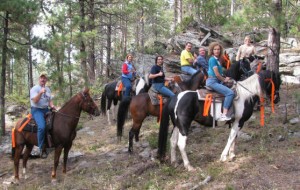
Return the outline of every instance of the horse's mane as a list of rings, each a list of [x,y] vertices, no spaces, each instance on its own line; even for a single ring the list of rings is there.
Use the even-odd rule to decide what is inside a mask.
[[[264,82],[263,82],[258,74],[253,74],[253,75],[249,77],[243,81],[241,81],[237,82],[237,92],[238,92],[240,97],[244,97],[249,98],[256,95],[260,96],[263,92],[264,94]]]
[[[204,70],[199,70],[191,76],[192,77],[187,80],[181,82],[188,86],[190,86],[195,82],[193,81],[198,80],[200,79],[196,78],[199,74],[204,73],[202,74],[207,75],[206,71],[203,69]]]
[[[229,69],[224,71],[225,76],[232,78],[237,81],[240,80],[241,76],[240,71],[240,65],[239,63],[235,61],[236,62],[234,62],[230,65]]]
[[[64,109],[70,102],[71,104],[71,100],[72,102],[73,100],[79,93],[83,93],[81,92],[80,92],[76,94],[66,102],[64,103],[58,111],[60,111]]]

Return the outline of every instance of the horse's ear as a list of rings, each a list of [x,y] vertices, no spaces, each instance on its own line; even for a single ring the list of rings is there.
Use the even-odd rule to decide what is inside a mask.
[[[85,87],[83,91],[84,94],[88,94],[89,92],[89,88]]]

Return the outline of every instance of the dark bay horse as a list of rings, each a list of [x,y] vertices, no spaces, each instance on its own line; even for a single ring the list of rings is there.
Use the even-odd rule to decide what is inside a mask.
[[[164,105],[162,119],[160,124],[158,148],[158,157],[164,161],[166,150],[168,133],[169,117],[170,116],[174,127],[170,141],[171,141],[171,163],[176,163],[176,145],[178,145],[185,167],[189,171],[194,169],[190,164],[185,150],[188,132],[192,121],[194,120],[203,125],[208,126],[213,126],[213,119],[211,115],[203,116],[204,104],[204,100],[199,100],[197,91],[184,91],[173,97]],[[239,98],[234,100],[233,104],[235,112],[232,127],[227,144],[222,153],[220,160],[224,161],[233,159],[235,156],[234,151],[236,138],[238,133],[242,128],[245,122],[251,117],[255,103],[259,100],[259,97],[263,95],[270,96],[274,95],[274,104],[279,102],[280,75],[270,71],[262,71],[258,74],[254,74],[243,81],[237,82],[236,90]],[[272,79],[275,89],[276,90],[272,93],[272,88],[270,84],[271,83],[270,79]],[[217,125],[223,125],[226,123],[217,121]]]
[[[111,125],[110,112],[110,110],[113,102],[113,108],[112,113],[114,120],[115,118],[115,110],[114,110],[118,103],[118,102],[122,100],[122,92],[118,93],[118,91],[116,91],[117,81],[115,81],[105,85],[105,87],[101,97],[101,111],[103,115],[107,115],[107,120],[109,125]],[[148,91],[150,87],[148,79],[148,76],[144,76],[146,77],[141,77],[137,79],[134,81],[133,90],[135,95],[137,95],[141,93],[146,92]]]
[[[135,137],[136,142],[139,141],[139,135],[140,129],[145,118],[150,115],[158,117],[160,112],[160,105],[152,105],[150,98],[148,93],[143,93],[136,96],[127,98],[122,100],[119,106],[117,117],[117,135],[120,139],[123,132],[123,128],[128,110],[129,108],[133,122],[132,128],[129,133],[129,146],[128,151],[131,152],[133,151],[133,137]],[[188,80],[177,83],[180,88],[185,90],[187,89],[194,90],[198,89],[205,84],[206,75],[202,71],[198,71]]]
[[[64,105],[61,109],[56,112],[53,118],[53,126],[50,132],[52,136],[53,142],[53,146],[55,147],[54,162],[54,166],[52,172],[52,179],[54,183],[56,179],[56,171],[59,163],[59,159],[63,148],[64,149],[63,164],[63,173],[66,173],[66,168],[69,150],[71,149],[72,143],[76,136],[76,127],[80,118],[81,112],[82,110],[92,115],[96,116],[100,115],[99,109],[91,97],[88,89],[83,90],[85,91],[79,93],[74,96],[67,102]],[[23,156],[23,174],[26,175],[26,169],[28,158],[32,150],[34,145],[37,145],[37,134],[32,132],[24,131],[18,131],[21,125],[22,119],[17,122],[14,132],[15,139],[14,158],[14,172],[16,183],[19,179],[19,162],[24,146],[26,146],[25,152]]]

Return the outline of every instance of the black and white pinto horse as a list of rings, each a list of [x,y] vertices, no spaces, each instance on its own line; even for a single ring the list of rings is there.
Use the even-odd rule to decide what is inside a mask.
[[[194,120],[203,125],[208,126],[213,126],[213,119],[211,115],[203,116],[204,100],[199,100],[198,97],[197,91],[184,91],[175,96],[164,105],[162,119],[160,126],[158,148],[158,156],[161,160],[165,160],[169,121],[169,115],[174,126],[171,138],[171,163],[176,164],[176,145],[178,145],[184,163],[184,167],[189,171],[194,170],[189,161],[185,150],[188,132],[190,126],[193,120]],[[280,76],[270,71],[262,71],[258,74],[254,74],[243,81],[237,82],[236,90],[238,98],[233,101],[233,104],[235,112],[232,127],[227,144],[222,152],[220,160],[222,161],[231,160],[235,157],[234,151],[235,145],[235,141],[239,131],[241,130],[244,124],[252,115],[254,106],[261,96],[271,96],[271,87],[269,79],[272,78],[275,85],[274,103],[278,103],[279,101]],[[221,122],[217,121],[219,126],[227,122]]]
[[[115,113],[115,107],[117,106],[118,102],[122,100],[122,91],[119,95],[117,90],[116,92],[117,81],[115,81],[105,85],[104,90],[101,97],[101,111],[103,115],[107,115],[107,120],[109,125],[111,125],[110,112],[111,107],[113,102],[112,112],[113,118],[115,120],[116,120]],[[135,79],[132,89],[134,93],[134,95],[137,95],[141,93],[148,92],[149,88],[151,87],[149,83],[148,74],[147,74],[143,77],[142,77]]]

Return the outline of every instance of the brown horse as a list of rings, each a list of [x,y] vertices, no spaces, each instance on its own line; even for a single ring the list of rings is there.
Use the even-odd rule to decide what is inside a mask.
[[[89,93],[89,89],[85,89],[84,91],[79,93],[72,97],[69,101],[64,104],[61,109],[56,112],[53,118],[53,126],[50,132],[52,136],[53,142],[53,146],[55,147],[54,162],[54,166],[52,172],[52,181],[55,182],[56,180],[56,171],[59,163],[59,159],[63,148],[64,149],[63,166],[63,173],[66,173],[66,168],[69,150],[71,149],[72,143],[76,136],[76,127],[80,118],[80,115],[82,110],[92,115],[96,116],[100,115],[99,109],[91,97]],[[17,184],[19,180],[19,162],[24,146],[26,145],[25,152],[23,156],[23,173],[26,177],[26,167],[28,158],[33,148],[33,146],[38,144],[37,138],[37,134],[32,132],[24,131],[19,132],[18,130],[20,127],[23,119],[20,119],[16,124],[14,132],[15,146],[13,150],[14,154],[14,168],[15,180]]]
[[[155,116],[159,117],[160,113],[160,106],[152,104],[148,93],[143,93],[133,97],[124,98],[121,102],[119,106],[117,117],[117,137],[121,138],[123,132],[123,128],[128,110],[129,108],[133,122],[132,128],[129,133],[129,144],[128,151],[131,152],[133,151],[133,138],[134,136],[137,143],[139,140],[139,135],[140,129],[145,118],[149,115]],[[195,90],[205,85],[206,73],[202,71],[197,71],[189,80],[176,83],[180,87],[181,91],[186,90]]]

